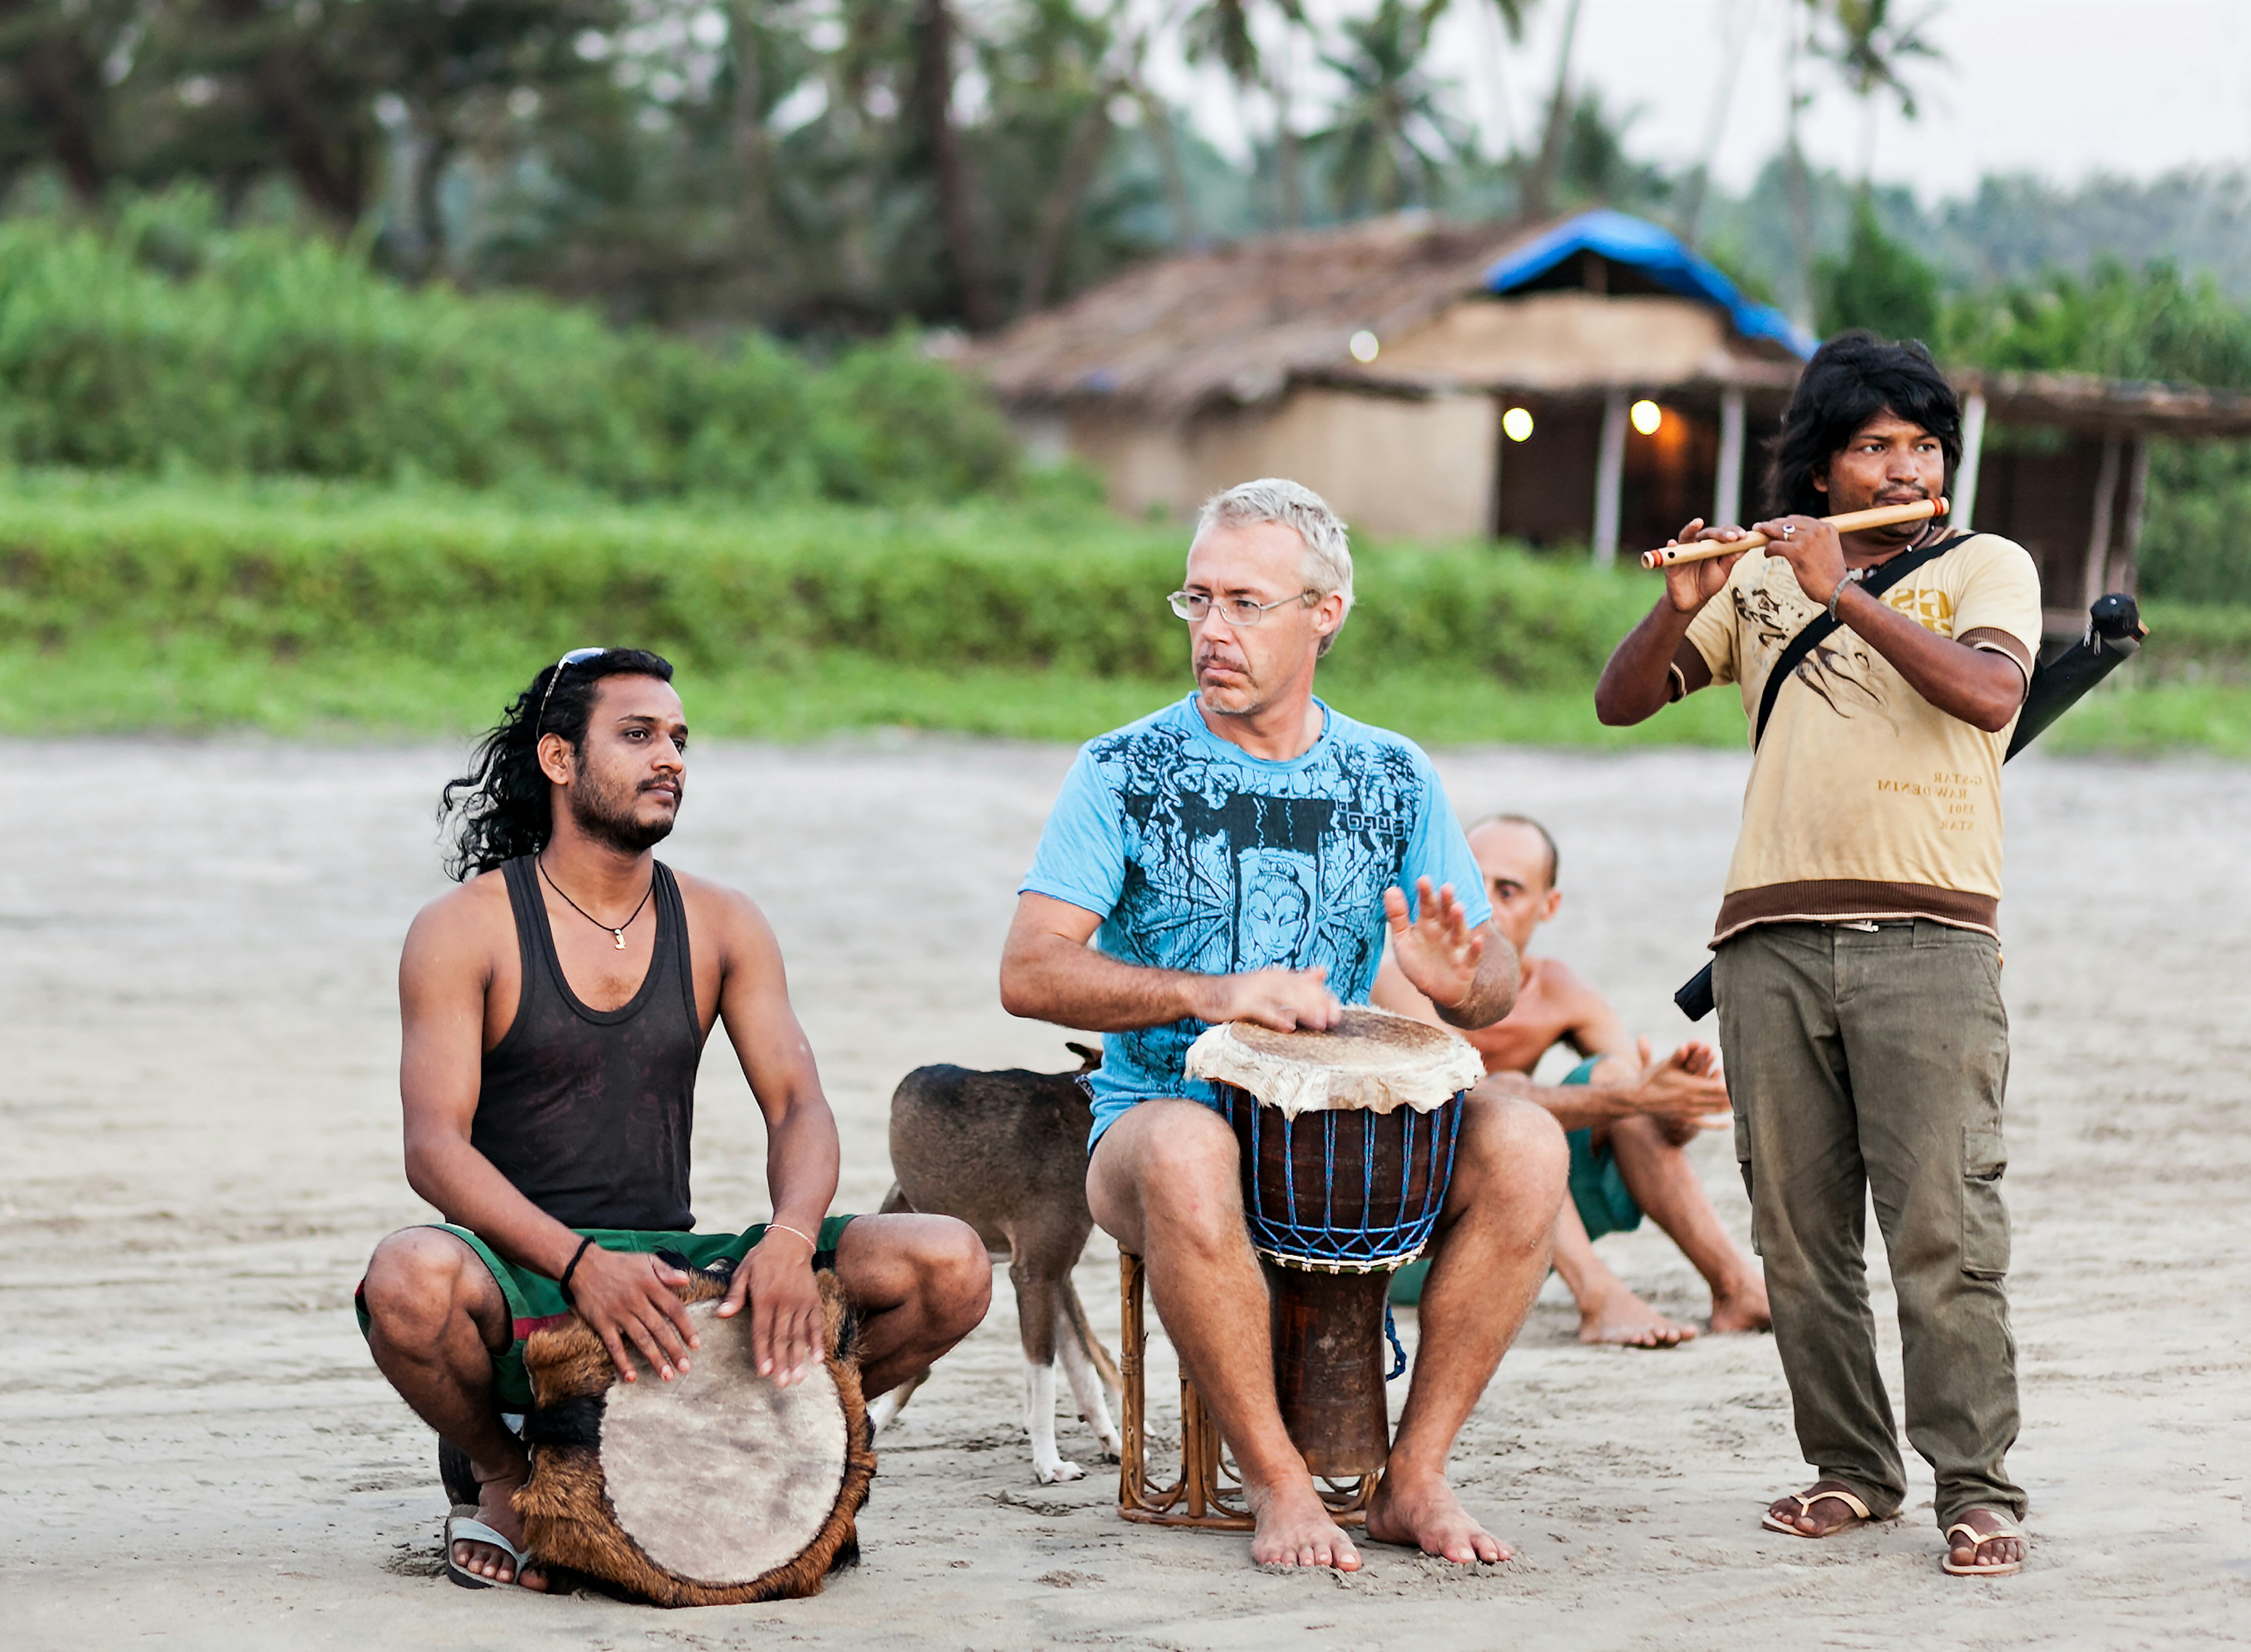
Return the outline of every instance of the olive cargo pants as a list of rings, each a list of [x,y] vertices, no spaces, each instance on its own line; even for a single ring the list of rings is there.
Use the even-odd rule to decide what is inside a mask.
[[[1919,919],[1870,925],[1804,923],[1756,925],[1718,948],[1714,978],[1738,1147],[1801,1448],[1822,1476],[1850,1485],[1879,1517],[1897,1510],[1907,1489],[1893,1414],[1880,1373],[1865,1271],[1864,1213],[1871,1192],[1895,1289],[1903,1346],[1907,1435],[1936,1475],[1936,1513],[1942,1529],[1977,1505],[2024,1517],[2026,1494],[2007,1478],[2004,1459],[2019,1428],[2014,1350],[2003,1281],[2009,1260],[2009,1226],[1998,1185],[2005,1165],[2000,1117],[2008,1064],[2007,1022],[1998,989],[1998,943],[1984,934]]]

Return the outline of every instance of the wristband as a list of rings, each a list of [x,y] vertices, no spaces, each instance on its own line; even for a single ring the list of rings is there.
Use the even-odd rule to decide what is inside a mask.
[[[587,1249],[594,1245],[595,1241],[592,1235],[583,1238],[580,1244],[558,1281],[559,1291],[567,1305],[575,1311],[576,1304],[571,1288],[571,1281],[576,1268]]]
[[[1832,622],[1842,623],[1838,611],[1841,598],[1847,587],[1858,583],[1855,574],[1849,573],[1839,580],[1825,606],[1827,616]]]
[[[811,1252],[817,1255],[820,1248],[816,1241],[810,1236],[793,1227],[778,1221],[771,1221],[765,1225],[768,1233],[778,1229],[792,1234],[807,1243]],[[761,1243],[765,1235],[761,1234]]]

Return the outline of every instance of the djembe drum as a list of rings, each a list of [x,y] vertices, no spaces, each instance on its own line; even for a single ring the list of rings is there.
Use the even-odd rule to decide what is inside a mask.
[[[649,1375],[625,1385],[600,1340],[575,1316],[534,1331],[523,1354],[537,1402],[524,1426],[532,1450],[532,1475],[515,1497],[530,1553],[542,1564],[565,1567],[661,1606],[738,1604],[818,1593],[829,1571],[857,1559],[855,1518],[867,1495],[876,1465],[847,1314],[831,1272],[819,1273],[828,1355],[799,1384],[785,1390],[755,1371],[750,1314],[717,1317],[725,1275],[702,1271],[680,1290],[702,1344],[686,1372],[668,1383]]]
[[[1188,1050],[1186,1073],[1212,1082],[1238,1141],[1245,1215],[1269,1284],[1277,1396],[1285,1426],[1314,1476],[1329,1483],[1331,1510],[1346,1519],[1361,1515],[1389,1448],[1382,1352],[1389,1275],[1420,1255],[1432,1235],[1449,1187],[1463,1109],[1462,1093],[1483,1075],[1482,1062],[1466,1041],[1443,1029],[1370,1008],[1353,1007],[1333,1032],[1276,1033],[1243,1021],[1210,1027]],[[1129,1392],[1124,1509],[1130,1517],[1171,1523],[1238,1525],[1248,1522],[1218,1483],[1216,1437],[1190,1386],[1183,1382],[1183,1476],[1179,1485],[1152,1493],[1139,1469],[1136,1395]],[[1128,1375],[1139,1376],[1139,1259],[1127,1259]]]

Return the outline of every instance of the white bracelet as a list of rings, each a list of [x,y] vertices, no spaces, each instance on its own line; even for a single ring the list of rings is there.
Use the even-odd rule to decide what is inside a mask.
[[[775,1221],[771,1221],[765,1225],[768,1233],[777,1229],[792,1234],[807,1244],[811,1251],[817,1255],[821,1247],[812,1237],[788,1225]],[[765,1235],[761,1234],[761,1243]]]

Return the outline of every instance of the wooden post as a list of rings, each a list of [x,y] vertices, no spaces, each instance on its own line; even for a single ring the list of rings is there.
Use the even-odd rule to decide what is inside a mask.
[[[2115,580],[2107,582],[2121,591],[2134,592],[2138,585],[2138,546],[2144,517],[2151,446],[2146,436],[2137,435],[2133,439],[2123,543]]]
[[[2104,438],[2103,454],[2096,481],[2093,516],[2085,561],[2082,605],[2089,606],[2104,594],[2119,474],[2123,439],[2114,432]]]
[[[1964,401],[1963,425],[1964,448],[1951,498],[1950,523],[1957,531],[1972,532],[1972,515],[1977,498],[1978,474],[1987,416],[1987,403],[1982,392],[1973,392]]]
[[[1591,556],[1596,565],[1606,568],[1615,563],[1621,529],[1623,468],[1628,413],[1626,392],[1614,389],[1610,392],[1604,405],[1598,453]]]
[[[1735,386],[1722,391],[1721,400],[1721,432],[1714,503],[1710,526],[1739,525],[1745,430],[1745,403],[1742,391]]]

